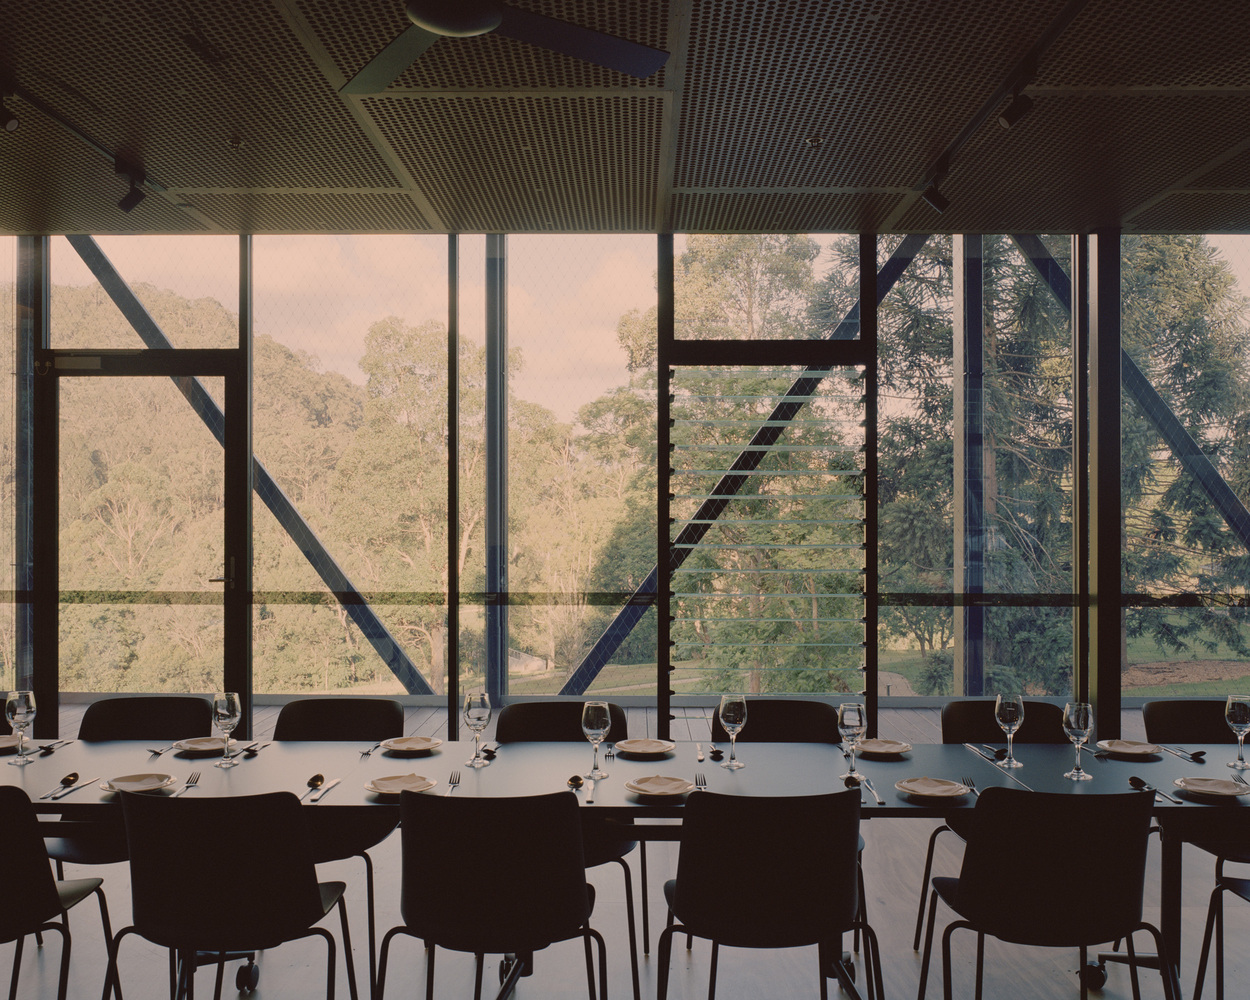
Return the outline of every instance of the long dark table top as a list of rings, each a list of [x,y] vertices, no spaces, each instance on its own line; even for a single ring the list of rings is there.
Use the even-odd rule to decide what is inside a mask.
[[[490,766],[475,770],[464,765],[472,753],[472,742],[445,743],[428,755],[398,758],[381,751],[364,758],[356,742],[275,742],[231,769],[216,768],[214,758],[187,758],[171,752],[155,758],[146,751],[151,742],[73,743],[22,767],[0,766],[0,783],[21,785],[42,811],[72,814],[116,802],[116,795],[98,789],[99,780],[145,772],[169,773],[181,784],[194,769],[201,772],[200,784],[189,795],[239,795],[286,789],[300,794],[314,772],[342,780],[315,807],[393,807],[397,799],[373,795],[363,786],[374,777],[415,773],[438,782],[432,794],[445,793],[450,771],[461,771],[458,795],[526,795],[565,789],[567,777],[589,771],[591,751],[587,743],[520,743],[504,745]],[[1136,760],[1082,758],[1094,780],[1077,783],[1062,777],[1074,762],[1072,746],[1019,744],[1015,753],[1025,766],[1008,772],[960,745],[925,744],[896,759],[858,759],[859,770],[870,778],[886,804],[879,807],[865,788],[862,795],[864,818],[937,816],[975,804],[972,796],[950,800],[916,800],[895,790],[896,780],[922,776],[958,780],[970,776],[981,790],[996,784],[1071,795],[1129,791],[1129,775],[1137,775],[1164,791],[1177,794],[1172,781],[1181,776],[1232,777],[1224,763],[1235,755],[1235,746],[1207,745],[1207,763],[1194,764],[1165,753]],[[747,766],[731,773],[709,759],[697,763],[694,743],[678,743],[674,752],[659,760],[615,759],[604,764],[611,776],[597,784],[593,809],[620,815],[680,816],[680,800],[643,799],[625,789],[625,781],[655,774],[692,779],[697,771],[705,774],[709,790],[748,795],[797,795],[842,790],[846,762],[839,748],[823,744],[740,743],[738,756]],[[1199,823],[1215,809],[1246,809],[1241,799],[1215,805],[1188,800],[1179,805],[1158,799],[1158,813]],[[55,802],[37,799],[70,770],[97,781]]]

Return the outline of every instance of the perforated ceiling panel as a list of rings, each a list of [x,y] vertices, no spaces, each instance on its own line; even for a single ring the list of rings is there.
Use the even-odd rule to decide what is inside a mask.
[[[0,83],[22,126],[0,134],[0,227],[6,232],[427,232],[778,231],[1083,231],[1114,225],[1129,231],[1250,231],[1250,5],[1241,0],[1090,0],[1044,50],[1033,74],[1023,60],[1049,33],[1070,0],[836,0],[666,0],[514,0],[515,6],[669,51],[665,69],[642,81],[505,37],[441,38],[380,95],[340,96],[338,88],[409,25],[402,0],[45,0],[8,7],[0,40]],[[151,183],[149,196],[129,215],[115,207],[127,183],[113,172],[114,154],[142,165]],[[1014,83],[1023,84],[1035,107],[1008,131],[994,122]],[[945,157],[950,169],[938,182],[951,207],[939,216],[917,194]]]
[[[663,97],[479,97],[410,99],[382,98],[365,102],[382,132],[447,223],[453,230],[522,232],[647,231],[653,227],[656,194],[654,180],[659,158]]]

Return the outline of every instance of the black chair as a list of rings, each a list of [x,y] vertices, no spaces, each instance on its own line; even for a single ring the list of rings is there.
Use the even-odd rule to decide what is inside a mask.
[[[210,735],[213,729],[211,701],[194,696],[143,695],[102,699],[89,704],[80,723],[78,739],[85,742],[101,742],[115,740],[151,740],[163,742]],[[128,859],[124,825],[119,814],[108,819],[75,821],[57,820],[43,823],[48,855],[55,861],[58,877],[64,878],[64,864],[98,865],[122,863]]]
[[[583,851],[586,868],[591,868],[614,862],[621,866],[624,880],[634,1000],[640,1000],[641,996],[631,870],[624,857],[639,846],[644,953],[649,953],[649,927],[646,852],[645,844],[634,838],[628,828],[633,823],[589,817],[583,821]],[[556,742],[586,742],[581,727],[582,701],[544,701],[515,703],[504,707],[497,717],[495,738],[498,743],[551,741]],[[609,702],[610,723],[609,736],[611,743],[629,738],[627,716],[619,705]]]
[[[51,930],[59,931],[63,940],[57,994],[58,1000],[65,1000],[71,951],[71,937],[65,912],[93,893],[98,896],[105,939],[110,941],[112,934],[101,878],[56,881],[52,875],[34,808],[23,789],[14,786],[0,786],[0,855],[5,859],[4,902],[0,909],[0,942],[16,941],[11,983],[10,1000],[16,996],[25,936]]]
[[[1200,1000],[1202,992],[1213,933],[1218,934],[1216,941],[1216,1000],[1224,1000],[1224,941],[1223,896],[1227,891],[1250,903],[1250,880],[1224,875],[1221,870],[1217,875],[1216,885],[1211,897],[1193,995],[1193,1000]]]
[[[786,797],[730,796],[707,792],[692,793],[684,808],[677,876],[665,884],[671,920],[660,937],[658,999],[666,1000],[673,933],[682,931],[712,940],[709,1000],[714,997],[719,947],[779,948],[818,945],[820,998],[827,1000],[827,978],[834,975],[849,994],[860,996],[841,964],[840,938],[848,931],[859,930],[864,938],[868,997],[882,996],[880,955],[875,934],[860,914],[858,854],[860,803],[857,789],[822,795]]]
[[[944,997],[952,997],[950,941],[954,930],[965,927],[977,932],[976,997],[982,996],[984,934],[1015,944],[1080,948],[1080,968],[1086,968],[1088,945],[1121,938],[1127,942],[1134,996],[1140,996],[1131,935],[1137,930],[1147,930],[1155,939],[1166,998],[1177,1000],[1179,994],[1159,930],[1142,920],[1142,897],[1154,795],[1138,793],[1089,795],[1040,793],[1004,787],[988,787],[977,799],[959,878],[933,878],[918,998],[924,999],[939,897],[961,918],[948,925],[943,936]],[[1082,1000],[1089,994],[1084,976],[1079,979]]]
[[[828,702],[794,699],[752,698],[747,701],[747,722],[736,738],[737,742],[821,742],[835,744],[841,741],[837,724],[838,715],[837,707]],[[729,737],[715,713],[712,720],[712,742],[729,742]]]
[[[343,882],[318,883],[304,813],[296,796],[289,792],[223,797],[172,797],[122,792],[121,796],[129,844],[133,922],[113,936],[104,1000],[118,983],[119,946],[122,938],[133,932],[178,954],[178,974],[170,991],[192,1000],[198,952],[220,955],[273,948],[296,938],[319,935],[328,941],[327,1000],[334,1000],[336,943],[330,931],[315,925],[337,906],[339,912],[350,996],[356,1000],[357,993]],[[219,960],[214,997],[221,995],[223,966]],[[247,843],[240,844],[240,832],[246,832]]]
[[[996,744],[1004,742],[1005,737],[995,718],[995,700],[978,699],[946,702],[941,709],[942,743],[947,744]],[[1025,701],[1024,722],[1013,737],[1014,743],[1061,744],[1070,742],[1063,728],[1063,710],[1050,702]],[[913,950],[919,950],[924,923],[926,897],[937,839],[944,832],[953,832],[966,842],[970,826],[976,819],[970,811],[960,810],[950,814],[931,834],[927,848],[913,940]]]
[[[606,998],[606,947],[602,938],[588,923],[594,905],[593,889],[585,880],[578,799],[569,791],[536,796],[483,798],[430,796],[404,791],[400,797],[402,852],[401,901],[402,924],[388,930],[382,941],[376,999],[383,999],[390,944],[398,933],[421,938],[426,948],[426,998],[433,997],[436,946],[476,954],[475,1000],[480,1000],[485,953],[513,955],[515,960],[504,960],[505,977],[499,996],[508,996],[519,977],[532,973],[533,953],[553,943],[580,937],[584,942],[589,997],[596,996],[591,941],[598,944],[600,971],[599,995]]]
[[[404,736],[404,707],[395,700],[352,697],[303,698],[288,703],[280,709],[273,736],[275,741],[356,741],[369,744]],[[344,817],[331,810],[309,810],[306,814],[312,843],[314,862],[320,864],[358,857],[364,862],[366,875],[367,934],[369,951],[369,981],[371,991],[376,979],[375,885],[372,859],[368,851],[390,835],[399,823],[389,810],[370,810],[368,814]]]
[[[1213,699],[1184,699],[1146,702],[1141,709],[1148,741],[1158,743],[1236,743],[1236,739],[1225,719],[1225,701]]]

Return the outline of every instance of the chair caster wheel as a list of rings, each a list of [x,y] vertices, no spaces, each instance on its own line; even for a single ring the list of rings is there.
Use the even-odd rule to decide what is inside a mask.
[[[1079,982],[1088,990],[1101,991],[1107,982],[1107,975],[1105,965],[1091,962],[1087,964],[1078,971]]]
[[[240,992],[254,992],[258,987],[260,969],[255,963],[249,963],[238,968],[236,974],[236,989]]]
[[[498,974],[500,985],[505,982],[517,961],[516,957],[512,955],[507,955],[500,961],[498,969]]]

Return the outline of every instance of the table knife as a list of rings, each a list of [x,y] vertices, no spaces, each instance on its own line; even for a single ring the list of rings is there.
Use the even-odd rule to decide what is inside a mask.
[[[585,801],[588,805],[593,802],[595,787],[595,781],[587,779],[586,781],[587,793]]]
[[[318,801],[330,790],[340,783],[341,779],[335,778],[328,782],[311,796],[309,801],[314,802]]]
[[[983,752],[975,746],[969,743],[964,743],[964,747],[983,759],[992,763],[996,762],[993,757]]]
[[[62,798],[71,793],[85,786],[94,784],[100,778],[97,776],[86,781],[80,782],[66,787],[56,792],[49,798],[53,800]]]
[[[696,743],[697,762],[704,762],[704,755],[701,743]]]

